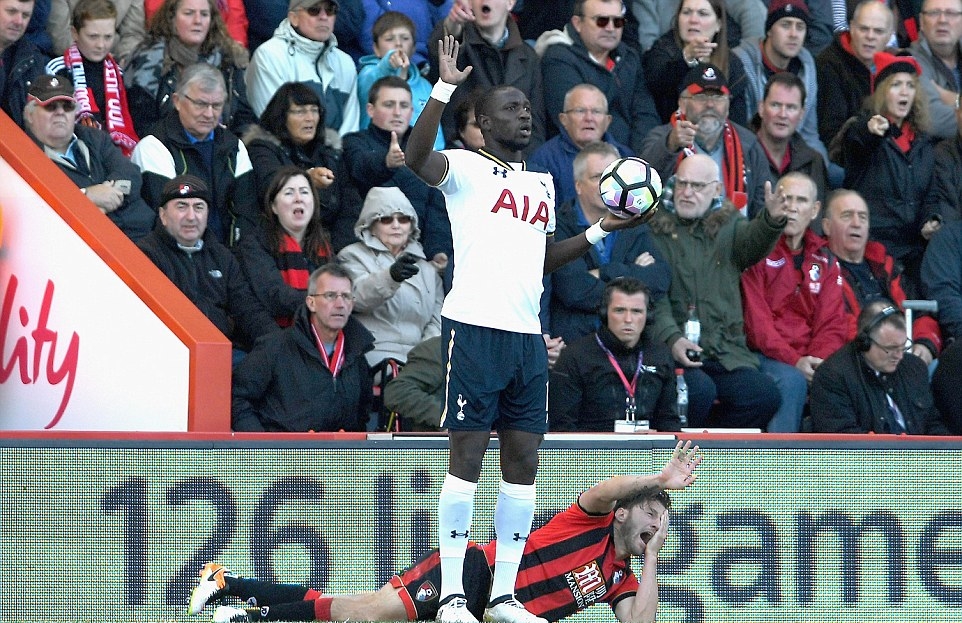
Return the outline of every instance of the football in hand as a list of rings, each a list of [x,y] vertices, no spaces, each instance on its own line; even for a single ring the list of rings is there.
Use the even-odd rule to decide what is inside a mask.
[[[655,207],[662,194],[663,187],[661,179],[657,171],[643,159],[635,157],[627,157],[613,161],[603,172],[599,182],[599,189],[602,200],[612,214],[621,218],[628,218],[645,213]]]

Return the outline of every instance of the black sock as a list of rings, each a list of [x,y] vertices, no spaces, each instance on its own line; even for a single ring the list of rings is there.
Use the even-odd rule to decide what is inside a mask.
[[[314,601],[298,601],[289,603],[279,603],[260,609],[260,615],[258,620],[265,621],[315,621],[315,616]]]
[[[225,576],[228,593],[245,601],[253,597],[258,605],[286,604],[292,602],[302,601],[307,593],[308,589],[301,585],[272,583],[250,578]],[[298,620],[314,620],[312,618]]]

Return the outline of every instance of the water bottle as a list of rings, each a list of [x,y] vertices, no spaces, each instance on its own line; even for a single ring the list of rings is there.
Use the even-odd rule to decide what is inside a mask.
[[[688,318],[685,323],[684,330],[685,338],[696,345],[700,342],[701,326],[696,311],[696,306],[692,303],[688,308]],[[688,359],[694,362],[699,361],[700,357],[700,352],[690,349],[685,352]]]
[[[684,370],[681,368],[676,368],[675,372],[676,378],[677,392],[676,409],[681,427],[688,427],[688,404],[689,404],[687,384],[684,377]]]

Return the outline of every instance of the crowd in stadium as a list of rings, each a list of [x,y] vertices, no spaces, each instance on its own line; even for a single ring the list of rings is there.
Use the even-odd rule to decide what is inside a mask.
[[[0,0],[0,106],[105,215],[128,235],[234,344],[233,427],[239,431],[365,430],[399,422],[403,430],[438,430],[443,402],[442,305],[459,272],[445,196],[407,166],[409,131],[438,89],[439,40],[451,34],[460,44],[457,69],[474,68],[449,91],[433,148],[484,150],[479,121],[492,88],[507,84],[523,93],[530,127],[523,149],[527,168],[553,175],[551,226],[558,241],[588,233],[589,252],[545,277],[540,319],[550,367],[549,429],[610,432],[615,420],[636,416],[660,430],[700,427],[845,433],[962,434],[962,408],[955,395],[962,371],[962,0],[392,0],[288,0],[170,0]],[[597,185],[606,166],[627,155],[645,158],[665,182],[664,198],[650,223],[610,232],[593,230],[607,213]],[[687,406],[679,416],[678,375],[686,380]],[[526,205],[500,204],[529,219]]]

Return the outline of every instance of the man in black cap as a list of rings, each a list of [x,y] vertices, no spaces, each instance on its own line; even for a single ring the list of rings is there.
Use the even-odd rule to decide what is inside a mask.
[[[235,349],[245,350],[260,336],[279,328],[254,295],[238,263],[230,251],[206,231],[211,196],[205,181],[190,174],[173,177],[163,188],[158,224],[152,232],[137,244],[158,267],[211,321],[217,328],[235,344]]]
[[[52,161],[80,188],[82,192],[130,238],[136,241],[150,233],[156,218],[155,212],[140,196],[142,177],[139,169],[122,152],[105,132],[83,125],[75,125],[76,105],[73,86],[68,79],[61,76],[42,75],[33,80],[28,90],[27,102],[23,110],[24,129]]]
[[[664,181],[672,176],[682,158],[693,153],[704,153],[717,163],[722,173],[723,194],[746,216],[753,217],[765,207],[765,181],[773,182],[764,151],[752,132],[728,119],[730,93],[725,75],[716,65],[700,63],[689,71],[681,83],[677,112],[669,123],[655,128],[648,135],[639,155],[657,169]]]

